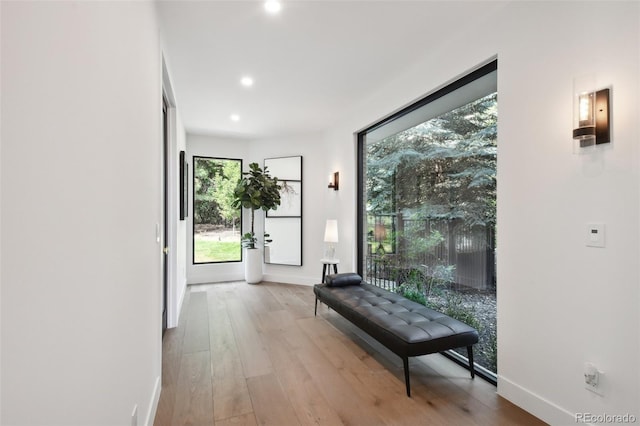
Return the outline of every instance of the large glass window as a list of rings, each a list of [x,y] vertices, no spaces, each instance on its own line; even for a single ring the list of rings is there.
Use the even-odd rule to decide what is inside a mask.
[[[491,376],[497,369],[495,245],[496,223],[497,101],[496,82],[497,62],[492,63],[359,134],[360,181],[359,222],[360,243],[359,252],[359,269],[368,282],[389,289],[462,321],[478,329],[481,337],[474,350],[475,360]],[[459,354],[466,356],[466,348]]]
[[[242,161],[237,159],[226,159],[194,156],[193,184],[194,202],[193,211],[193,260],[194,264],[220,262],[234,262],[242,260],[241,237],[241,209],[232,207],[233,197],[233,191],[241,175]]]

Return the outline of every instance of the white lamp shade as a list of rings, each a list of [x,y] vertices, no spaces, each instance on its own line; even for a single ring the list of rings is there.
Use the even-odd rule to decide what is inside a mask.
[[[338,243],[338,229],[337,220],[330,219],[326,221],[326,224],[324,238],[324,242],[331,243]]]

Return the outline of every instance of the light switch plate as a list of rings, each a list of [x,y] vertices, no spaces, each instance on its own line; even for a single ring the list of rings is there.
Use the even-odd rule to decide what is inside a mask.
[[[586,246],[593,247],[605,247],[605,225],[602,223],[588,223],[587,225]]]

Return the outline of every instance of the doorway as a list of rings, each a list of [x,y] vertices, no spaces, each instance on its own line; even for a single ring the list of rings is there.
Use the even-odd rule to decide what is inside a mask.
[[[168,226],[169,198],[168,189],[169,185],[168,180],[169,169],[168,162],[169,145],[168,138],[168,110],[166,98],[163,96],[162,108],[163,132],[163,153],[162,157],[163,167],[163,190],[162,194],[163,200],[163,205],[162,234],[161,238],[162,248],[162,331],[163,337],[167,328],[168,282],[168,252],[169,252],[167,240],[168,232]]]

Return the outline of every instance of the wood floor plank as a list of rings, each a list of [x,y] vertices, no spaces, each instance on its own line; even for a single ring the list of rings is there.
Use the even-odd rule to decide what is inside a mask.
[[[358,353],[358,349],[352,346],[356,345],[368,353],[372,351],[385,355],[372,358],[358,358],[370,360],[369,366],[378,362],[382,362],[376,375],[368,375],[352,368],[344,377],[356,386],[371,392],[375,402],[383,397],[385,401],[392,401],[392,409],[383,411],[382,416],[387,420],[399,415],[409,421],[417,421],[427,414],[403,406],[408,399],[405,395],[403,369],[400,358],[383,347],[371,337],[344,320],[334,321],[336,313],[327,315],[332,318],[332,324],[339,324],[343,328],[351,328],[350,334],[353,340],[350,345],[345,345],[346,353],[339,346],[332,349],[334,353],[334,359],[341,351],[344,358],[349,352]],[[444,377],[431,369],[424,362],[420,362],[415,358],[411,358],[410,364],[413,401],[420,401],[419,407],[431,407],[432,411],[429,415],[432,420],[439,419],[443,421],[456,419],[454,423],[469,424],[476,422],[480,424],[491,424],[490,420],[482,418],[484,410],[478,410],[474,418],[470,415],[471,407],[477,407],[481,402],[473,398],[471,394],[462,390],[460,386],[472,382],[468,371],[453,363],[449,362],[452,367]],[[376,391],[386,382],[393,397],[381,395]],[[442,357],[438,353],[420,358]],[[407,418],[408,412],[417,415],[414,419]],[[373,382],[378,379],[382,380],[378,386]],[[398,408],[402,414],[392,414]],[[459,383],[453,383],[451,379],[457,379]],[[391,417],[386,416],[391,413]]]
[[[154,426],[207,425],[225,426],[232,425],[385,425],[540,425],[544,423],[498,396],[495,387],[478,378],[471,380],[468,371],[437,354],[410,359],[412,398],[406,398],[401,359],[332,310],[320,306],[317,318],[313,316],[314,298],[312,287],[269,283],[249,285],[244,282],[189,286],[185,298],[183,312],[178,328],[168,331],[163,342],[163,386]]]
[[[209,327],[210,333],[209,338],[211,351],[212,369],[212,374],[214,379],[225,379],[231,377],[244,377],[240,355],[230,317],[225,303],[221,305],[214,303],[210,305],[209,318]],[[213,294],[208,298],[213,299],[217,296]]]
[[[282,306],[279,300],[275,298],[268,288],[269,284],[273,285],[273,283],[260,283],[262,284],[254,285],[246,284],[237,286],[237,294],[243,301],[246,307],[251,314],[255,314],[277,310],[282,310]]]
[[[213,424],[213,408],[212,389],[210,367],[210,355],[208,351],[188,353],[183,354],[176,391],[176,400],[171,425],[176,426],[187,425],[191,426],[208,425]]]
[[[318,389],[316,383],[307,371],[298,357],[294,357],[286,368],[276,369],[276,374],[283,388],[287,390],[289,398],[297,416],[300,425],[342,425],[343,423],[337,413]]]
[[[277,376],[283,388],[287,390],[289,399],[295,411],[300,425],[341,425],[342,422],[336,412],[318,390],[316,384],[305,368],[298,355],[303,348],[309,351],[317,351],[316,346],[301,329],[298,321],[293,319],[293,314],[286,315],[281,313],[286,311],[276,311],[261,315],[262,320],[266,325],[267,331],[265,335],[269,353]]]
[[[274,284],[267,287],[272,294],[279,302],[283,309],[290,313],[296,319],[309,317],[313,316],[313,309],[310,309],[310,305],[302,298],[300,296],[298,292],[292,289],[293,286],[274,283]],[[308,293],[305,293],[306,298],[308,298]]]
[[[208,310],[207,293],[199,291],[197,292],[191,292],[186,321],[186,326],[183,345],[183,353],[189,353],[200,352],[209,350],[209,323]]]
[[[215,421],[215,426],[257,426],[256,417],[252,414],[247,414],[235,417]]]
[[[456,419],[454,423],[490,425],[496,424],[495,411],[491,410],[497,403],[494,386],[479,379],[477,384],[471,379],[467,370],[452,362],[431,362],[442,358],[438,353],[410,359],[410,363],[413,400],[419,400],[434,411],[429,415],[432,420],[439,418],[443,421]],[[353,339],[347,347],[356,354],[363,345],[367,354],[372,350],[385,356],[372,358],[373,362],[382,361],[385,365],[383,371],[394,372],[397,395],[402,396],[404,392],[404,379],[400,358],[393,354],[365,333],[358,329],[334,312],[324,316]],[[363,383],[363,389],[374,390],[381,387],[370,383]],[[400,399],[392,407],[399,408],[404,400]],[[528,419],[524,424],[545,424],[535,422]],[[389,383],[393,378],[388,378],[383,381]]]
[[[348,425],[381,425],[385,424],[360,397],[358,393],[343,376],[343,372],[335,368],[325,356],[319,350],[302,348],[298,355],[303,363],[307,372],[314,382],[316,387],[323,397],[330,405],[343,424]]]
[[[263,332],[273,331],[282,332],[294,326],[294,317],[290,311],[283,309],[260,313],[257,315],[257,319],[260,323],[260,330]]]
[[[286,335],[300,335],[300,332],[296,332],[295,330],[289,329],[287,333],[280,331],[268,331],[262,334],[272,367],[276,370],[288,368],[291,363],[295,358],[295,352],[296,348],[291,345]]]
[[[299,421],[290,401],[288,397],[289,392],[285,392],[275,374],[269,374],[260,376],[248,378],[247,383],[249,390],[256,417],[260,420],[260,425],[286,426],[291,425],[298,425]]]
[[[255,318],[250,314],[240,299],[234,298],[227,300],[227,305],[236,342],[245,378],[259,376],[272,373],[273,369],[266,349],[259,332],[258,333],[259,325],[255,323]]]
[[[251,402],[233,330],[225,301],[226,297],[216,290],[208,291],[209,311],[209,321],[211,356],[211,363],[213,394],[214,417],[216,421],[232,418],[241,419],[243,415],[253,413]]]
[[[367,364],[360,358],[359,353],[346,346],[335,331],[337,335],[325,334],[314,340],[320,352],[340,371],[343,378],[358,395],[365,405],[370,406],[373,412],[381,419],[384,424],[392,424],[400,419],[407,424],[422,423],[426,417],[431,414],[431,421],[446,421],[445,417],[434,416],[425,407],[406,397],[406,392],[402,372],[393,372],[374,362]]]
[[[214,378],[213,383],[213,396],[214,418],[217,421],[225,419],[253,413],[253,408],[246,379],[240,376],[231,376],[224,378]]]
[[[173,416],[173,409],[175,404],[176,392],[182,353],[182,339],[184,335],[184,327],[178,327],[173,329],[167,330],[163,339],[162,378],[162,388],[156,418],[161,420],[156,424],[159,426],[171,426],[169,422]]]
[[[496,408],[500,401],[496,394],[497,390],[495,386],[483,380],[467,380],[470,374],[466,371],[461,371],[458,365],[452,362],[435,362],[441,355],[437,355],[418,357],[420,364],[426,364],[434,373],[457,383],[458,387],[478,399],[489,407]]]
[[[355,326],[335,312],[332,311],[324,315],[326,320],[339,331],[344,344],[350,350],[359,355],[360,359],[372,369],[380,369],[390,372],[400,383],[404,384],[404,370],[401,358],[389,350],[366,333]],[[446,364],[449,368],[446,375],[432,369],[430,360],[434,358],[438,359],[443,356],[437,353],[420,357],[414,357],[409,359],[413,389],[422,382],[426,383],[423,389],[426,400],[450,396],[451,391],[455,393],[455,389],[444,386],[431,386],[434,380],[448,380],[454,377],[458,377],[467,382],[471,383],[468,371],[453,362],[434,363],[434,365]],[[495,387],[482,380],[482,383],[489,394],[495,393]]]
[[[171,426],[176,396],[176,391],[181,361],[183,342],[185,331],[185,321],[187,309],[182,309],[180,315],[177,327],[171,329],[167,329],[163,337],[162,376],[162,388],[155,419],[154,425],[159,426]],[[187,290],[183,299],[183,306],[188,306],[191,293]]]

